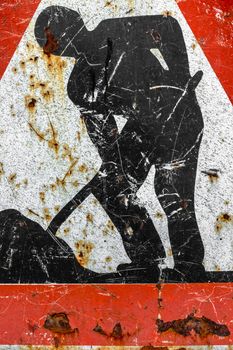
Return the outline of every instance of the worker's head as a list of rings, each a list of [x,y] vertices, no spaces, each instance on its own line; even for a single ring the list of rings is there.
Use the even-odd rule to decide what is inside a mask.
[[[44,48],[45,53],[50,54],[50,53],[55,55],[73,57],[77,57],[79,52],[82,52],[84,44],[87,40],[88,32],[85,26],[80,14],[77,12],[69,9],[65,7],[57,6],[51,6],[42,11],[38,17],[35,26],[35,36],[40,46]]]

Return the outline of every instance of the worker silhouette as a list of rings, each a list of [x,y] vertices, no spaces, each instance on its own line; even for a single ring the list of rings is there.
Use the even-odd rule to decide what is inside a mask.
[[[147,16],[118,18],[103,20],[93,31],[88,31],[79,13],[63,7],[52,6],[45,9],[38,17],[35,28],[35,37],[46,54],[74,57],[76,61],[67,86],[68,96],[80,111],[90,138],[97,149],[103,163],[93,179],[57,214],[49,225],[48,232],[55,235],[60,226],[88,195],[92,193],[102,206],[121,235],[126,252],[131,260],[130,264],[119,265],[118,270],[148,275],[159,276],[159,263],[165,258],[165,253],[161,240],[146,209],[140,204],[137,194],[153,165],[156,170],[154,182],[155,192],[167,217],[171,246],[175,264],[174,271],[186,280],[194,280],[204,276],[203,260],[204,250],[195,215],[194,202],[194,192],[198,155],[203,129],[202,115],[195,96],[195,89],[202,77],[202,72],[198,72],[191,78],[186,49],[181,29],[177,21],[170,16]],[[114,115],[127,119],[123,129],[119,131]]]

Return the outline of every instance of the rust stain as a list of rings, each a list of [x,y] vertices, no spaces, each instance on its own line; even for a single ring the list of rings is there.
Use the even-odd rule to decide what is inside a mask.
[[[0,163],[0,177],[5,174],[4,167],[3,163],[1,161]]]
[[[107,334],[99,324],[98,324],[94,327],[93,331],[98,333],[104,336],[107,336]]]
[[[20,61],[19,64],[21,69],[24,71],[26,67],[26,65],[25,61]]]
[[[57,186],[61,186],[60,185],[64,187],[66,185],[66,181],[67,177],[70,177],[73,173],[74,168],[78,161],[78,159],[77,159],[75,160],[74,160],[72,164],[69,167],[62,179],[57,178],[56,183]],[[53,183],[52,185],[54,185]]]
[[[91,223],[92,225],[93,223],[94,218],[92,213],[88,213],[86,216],[87,222]]]
[[[76,180],[72,182],[72,184],[74,187],[78,187],[79,185],[79,184],[78,180]]]
[[[116,9],[117,11],[117,5],[113,3],[115,2],[111,0],[112,1],[109,0],[108,1],[107,0],[104,6],[104,7],[109,8],[115,11]]]
[[[52,215],[51,217],[50,212],[48,208],[44,208],[43,210],[44,218],[47,222],[48,220],[48,222],[52,220]]]
[[[222,213],[217,217],[216,221],[215,226],[216,231],[218,232],[222,229],[225,224],[228,224],[233,223],[233,215],[229,215],[228,213]]]
[[[113,328],[112,332],[110,336],[115,339],[122,339],[123,337],[123,333],[121,323],[118,322],[118,324],[117,322]]]
[[[35,97],[28,95],[26,96],[25,97],[25,105],[29,112],[31,113],[35,112],[37,100],[36,101]]]
[[[123,339],[124,336],[121,324],[120,322],[117,322],[114,326],[112,331],[109,335],[98,323],[93,330],[93,331],[98,333],[109,338],[112,338],[116,340],[120,340]],[[127,334],[128,336],[130,335],[128,334]]]
[[[223,324],[219,324],[209,319],[204,316],[200,317],[196,317],[193,313],[189,315],[184,319],[179,319],[169,322],[165,322],[161,319],[157,319],[156,324],[157,324],[158,332],[161,333],[171,330],[178,334],[179,334],[185,337],[191,335],[191,330],[197,334],[202,338],[206,337],[209,335],[217,335],[223,337],[229,336],[230,332],[227,326]]]
[[[17,175],[16,173],[13,173],[9,175],[8,178],[9,183],[13,183],[12,184],[15,182]]]
[[[15,75],[16,74],[18,70],[16,69],[18,68],[14,67],[13,66],[12,71]]]
[[[106,262],[108,263],[112,261],[112,257],[111,256],[107,256],[105,259]]]
[[[67,226],[66,229],[65,227],[63,231],[65,235],[69,234],[70,230],[69,226],[68,228]]]
[[[56,154],[58,153],[59,149],[59,144],[57,139],[58,135],[58,134],[50,120],[49,125],[50,123],[51,133],[51,138],[48,142],[49,147],[54,150]]]
[[[172,16],[173,15],[171,11],[167,10],[165,11],[163,11],[162,14],[164,17]]]
[[[76,257],[78,261],[81,266],[86,267],[89,261],[89,260],[91,253],[95,246],[94,245],[92,242],[85,241],[83,240],[78,240],[75,245],[77,253],[76,252]]]
[[[162,219],[163,217],[163,213],[159,212],[156,212],[155,217],[158,219]]]
[[[84,173],[88,172],[88,168],[85,164],[81,164],[78,168],[79,172]]]
[[[156,284],[156,287],[158,291],[158,299],[157,297],[158,308],[159,310],[163,308],[162,301],[163,303],[162,294],[162,287],[161,283]]]
[[[59,213],[57,212],[59,212],[61,207],[59,206],[61,205],[56,205],[54,208],[55,212]]]
[[[45,192],[39,192],[39,196],[41,201],[43,202],[41,203],[45,203]]]
[[[29,122],[28,124],[30,128],[36,135],[39,139],[40,141],[45,140],[43,141],[47,141],[45,137],[45,134],[38,130],[33,124]]]
[[[50,134],[50,138],[48,139],[44,136],[46,136],[46,133],[40,131],[35,125],[36,124],[32,122],[28,122],[28,124],[30,128],[36,135],[39,139],[39,141],[43,141],[47,142],[48,146],[58,155],[59,148],[58,135],[58,134],[53,125],[50,120],[49,123],[50,128],[49,130]]]
[[[45,34],[47,39],[45,44],[43,48],[44,53],[49,56],[50,56],[50,54],[56,51],[59,47],[58,41],[57,40],[54,36],[49,27],[48,27],[44,29]]]
[[[63,334],[69,334],[71,333],[78,332],[78,329],[76,328],[72,329],[72,328],[70,325],[69,319],[66,313],[61,312],[59,313],[48,314],[43,327],[46,329],[50,330],[51,332]]]

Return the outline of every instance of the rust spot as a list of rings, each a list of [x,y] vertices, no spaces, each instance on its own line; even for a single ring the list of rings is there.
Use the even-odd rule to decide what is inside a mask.
[[[39,58],[38,56],[32,56],[34,57],[30,57],[29,60],[31,63],[37,63],[37,62]]]
[[[62,179],[57,178],[56,183],[59,187],[59,185],[64,186],[65,186],[67,177],[71,176],[73,172],[73,170],[78,161],[77,158],[69,167],[67,171],[63,177]]]
[[[79,172],[84,173],[86,173],[88,171],[88,167],[84,164],[80,165],[78,168]]]
[[[200,171],[204,174],[207,175],[211,183],[217,182],[217,181],[219,178],[219,170],[217,169],[210,169],[206,171]]]
[[[86,215],[86,217],[87,221],[93,224],[93,214],[89,213]]]
[[[14,183],[14,181],[15,181],[17,176],[16,173],[13,173],[8,176],[8,180],[10,183]]]
[[[67,228],[63,228],[65,229],[63,230],[65,235],[69,234],[70,230],[70,228],[69,227],[65,227]]]
[[[39,192],[39,196],[41,201],[44,203],[45,201],[45,192]]]
[[[59,144],[57,138],[58,134],[50,120],[50,125],[52,137],[51,138],[48,142],[49,147],[53,149],[56,152],[54,153],[58,153],[59,148]]]
[[[23,183],[26,187],[28,184],[28,179],[25,178],[23,181]]]
[[[76,135],[76,136],[79,142],[81,139],[81,133],[78,131]]]
[[[100,325],[97,324],[93,330],[93,331],[98,333],[104,336],[107,336],[107,334]]]
[[[114,338],[116,340],[121,340],[124,336],[121,324],[119,322],[115,324],[111,333],[109,335],[98,323],[93,330],[93,331],[98,333],[102,335],[110,338]],[[128,333],[127,335],[129,335]]]
[[[123,333],[121,324],[118,321],[118,324],[117,322],[113,328],[111,335],[112,338],[117,339],[122,339],[123,337]]]
[[[168,256],[173,256],[173,253],[171,248],[169,248],[168,252]]]
[[[78,187],[79,185],[79,184],[78,180],[76,180],[72,182],[72,184],[74,187]]]
[[[51,216],[48,208],[44,208],[43,211],[44,215],[44,219],[47,221],[51,221],[52,220],[52,216]]]
[[[112,257],[111,256],[107,256],[105,259],[106,262],[111,262],[112,261]]]
[[[197,47],[197,42],[194,42],[194,44],[193,42],[191,46],[193,50]]]
[[[59,212],[60,210],[60,205],[56,205],[54,208],[55,212]]]
[[[26,45],[27,49],[30,50],[34,49],[34,44],[30,42],[27,42]]]
[[[158,299],[157,297],[158,309],[159,309],[163,308],[162,301],[163,303],[162,294],[162,286],[159,282],[157,285],[156,283],[156,287],[158,290]]]
[[[24,70],[26,66],[26,65],[25,61],[20,61],[19,64],[22,70]]]
[[[41,93],[43,98],[48,102],[51,101],[52,97],[53,99],[53,94],[52,90],[49,90],[49,89]]]
[[[17,73],[17,69],[18,68],[14,67],[13,66],[12,71],[15,75]]]
[[[57,190],[56,189],[56,184],[50,184],[50,189],[53,191]]]
[[[209,335],[216,335],[224,337],[230,335],[230,332],[227,326],[222,324],[219,324],[209,319],[204,316],[200,317],[195,317],[193,313],[189,315],[184,319],[180,319],[168,322],[164,322],[163,320],[157,319],[156,323],[158,328],[158,332],[161,333],[171,330],[178,334],[185,336],[185,337],[191,335],[191,331],[192,331],[199,335],[203,338]]]
[[[114,229],[114,225],[111,220],[108,220],[107,223],[107,225],[106,225],[109,230],[113,231]]]
[[[78,261],[81,266],[86,267],[89,261],[90,256],[92,251],[94,247],[94,245],[92,242],[88,242],[83,240],[78,240],[75,245],[77,253],[76,252],[76,257]]]
[[[159,219],[162,219],[163,218],[163,214],[160,212],[156,212],[155,217]]]
[[[35,110],[36,105],[37,101],[34,97],[30,96],[25,96],[25,105],[27,109],[31,112],[34,112]]]
[[[228,213],[222,213],[217,217],[216,221],[215,228],[217,232],[221,230],[225,224],[233,223],[233,215],[229,215]]]
[[[44,324],[44,328],[45,328],[51,331],[51,332],[65,334],[71,333],[78,332],[78,329],[76,328],[72,329],[70,325],[69,319],[66,313],[60,312],[62,313],[57,313],[49,314],[46,319]]]
[[[162,15],[165,17],[172,16],[172,12],[167,10],[167,11],[162,12]]]
[[[0,176],[4,175],[5,171],[4,172],[4,167],[2,162],[0,162]]]
[[[49,27],[46,27],[44,31],[47,39],[45,44],[43,48],[44,53],[50,56],[50,54],[54,52],[58,49],[59,45],[57,40],[54,36]]]

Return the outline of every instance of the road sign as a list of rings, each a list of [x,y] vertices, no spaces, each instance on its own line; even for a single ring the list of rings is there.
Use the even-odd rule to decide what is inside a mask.
[[[232,88],[229,67],[232,62],[232,5],[220,5],[216,0],[209,3],[166,0],[154,3],[150,1],[40,1],[3,3],[4,26],[2,44],[5,55],[1,65],[1,160],[0,262],[1,326],[0,344],[46,346],[74,345],[89,346],[127,346],[154,347],[232,344],[232,296],[233,268],[232,239],[233,227],[232,144]],[[16,34],[9,40],[9,31]]]

